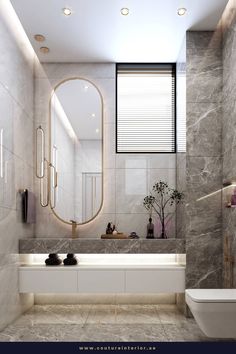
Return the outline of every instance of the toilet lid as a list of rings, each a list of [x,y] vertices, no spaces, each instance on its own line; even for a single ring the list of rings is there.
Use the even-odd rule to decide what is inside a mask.
[[[193,301],[198,302],[231,302],[229,303],[235,302],[236,304],[236,289],[186,289],[185,292]]]

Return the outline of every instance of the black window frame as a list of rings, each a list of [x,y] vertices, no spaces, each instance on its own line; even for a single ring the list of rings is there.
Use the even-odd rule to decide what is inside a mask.
[[[115,97],[116,95],[115,104],[115,141],[115,150],[116,154],[176,154],[177,150],[177,110],[176,89],[177,76],[176,69],[176,63],[171,62],[169,63],[130,63],[120,62],[115,64]],[[117,133],[118,129],[117,128],[118,106],[117,102],[118,100],[117,80],[118,76],[118,66],[121,65],[133,67],[137,65],[138,66],[148,66],[151,68],[152,65],[156,67],[159,66],[163,68],[172,66],[171,67],[174,75],[174,150],[169,152],[165,151],[155,151],[157,152],[151,151],[150,152],[144,151],[132,151],[128,152],[122,151],[123,152],[118,152],[117,145]]]

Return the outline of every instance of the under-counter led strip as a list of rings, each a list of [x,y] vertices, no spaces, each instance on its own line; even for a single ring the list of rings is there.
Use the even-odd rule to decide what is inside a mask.
[[[75,254],[78,260],[80,265],[151,265],[184,265],[186,261],[185,260],[185,255],[183,254],[137,254],[139,255],[133,254]],[[46,254],[34,254],[30,264],[45,264],[45,259],[49,256]],[[66,258],[66,254],[60,254],[59,255],[61,259]]]

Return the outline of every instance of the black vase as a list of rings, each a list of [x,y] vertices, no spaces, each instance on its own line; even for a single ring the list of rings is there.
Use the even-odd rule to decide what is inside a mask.
[[[67,258],[64,259],[63,262],[65,266],[71,266],[69,265],[73,266],[71,265],[77,265],[78,262],[76,256],[75,258],[74,254],[67,254]]]
[[[58,256],[57,254],[49,254],[48,258],[45,261],[46,265],[49,266],[57,266],[61,264],[62,262],[62,261]]]

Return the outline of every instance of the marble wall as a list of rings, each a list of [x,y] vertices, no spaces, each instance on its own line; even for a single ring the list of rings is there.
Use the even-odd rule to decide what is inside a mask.
[[[176,101],[177,123],[177,143],[176,166],[176,186],[177,190],[183,192],[186,199],[186,37],[185,37],[179,53],[176,65]],[[181,238],[185,240],[186,234],[186,202],[184,199],[183,203],[179,204],[176,210],[176,237]],[[185,298],[184,294],[176,294],[176,304],[181,312],[185,313],[186,307],[185,302]]]
[[[143,198],[148,194],[154,183],[160,179],[167,181],[171,186],[176,187],[176,154],[115,154],[115,64],[84,64],[44,64],[36,71],[35,88],[35,119],[36,125],[40,124],[44,127],[46,132],[48,132],[48,109],[51,91],[54,86],[63,80],[72,77],[80,77],[90,80],[98,87],[102,94],[104,103],[104,201],[102,209],[98,216],[91,222],[78,227],[79,237],[99,237],[105,230],[107,223],[111,221],[116,224],[118,230],[129,233],[135,230],[140,236],[145,236],[146,232],[146,227],[149,217],[142,204]],[[49,208],[42,209],[37,202],[37,214],[36,237],[65,237],[71,235],[71,227],[57,220]],[[169,237],[175,237],[175,220],[173,217],[173,221],[168,231]],[[38,181],[36,181],[36,187],[38,190]]]
[[[7,0],[0,0],[0,94],[0,183],[0,330],[33,304],[31,295],[20,296],[18,290],[19,239],[23,237],[32,237],[34,233],[34,225],[27,225],[22,223],[21,219],[20,196],[19,190],[26,188],[30,191],[34,191],[33,166],[33,152],[34,148],[33,137],[34,122],[33,117],[33,93],[34,89],[33,74],[34,53],[22,33],[22,29],[19,25],[10,4]]]
[[[176,90],[177,122],[177,143],[176,166],[176,186],[177,190],[182,191],[186,196],[186,37],[185,37],[179,53],[176,65]],[[179,204],[176,210],[176,232],[177,238],[185,238],[186,227],[185,202]]]
[[[222,143],[222,107],[221,103],[222,89],[221,29],[214,32],[187,32],[186,42],[187,52],[186,81],[187,87],[187,122],[186,179],[187,198],[186,211],[186,253],[187,257],[186,278],[186,288],[217,288],[222,287],[222,223],[221,200],[222,174],[222,159],[221,155]]]
[[[223,96],[222,100],[223,118],[223,134],[222,138],[223,160],[223,180],[229,180],[235,183],[236,179],[236,102],[235,98],[236,94],[236,0],[230,0],[226,8],[222,17],[223,43]],[[225,208],[227,194],[232,194],[234,188],[229,188],[224,191],[222,204],[223,216],[223,236],[228,238],[230,247],[230,256],[236,258],[236,208]],[[225,263],[224,272],[224,286],[236,288],[236,262],[234,264],[232,273]],[[228,277],[230,281],[226,281]]]

